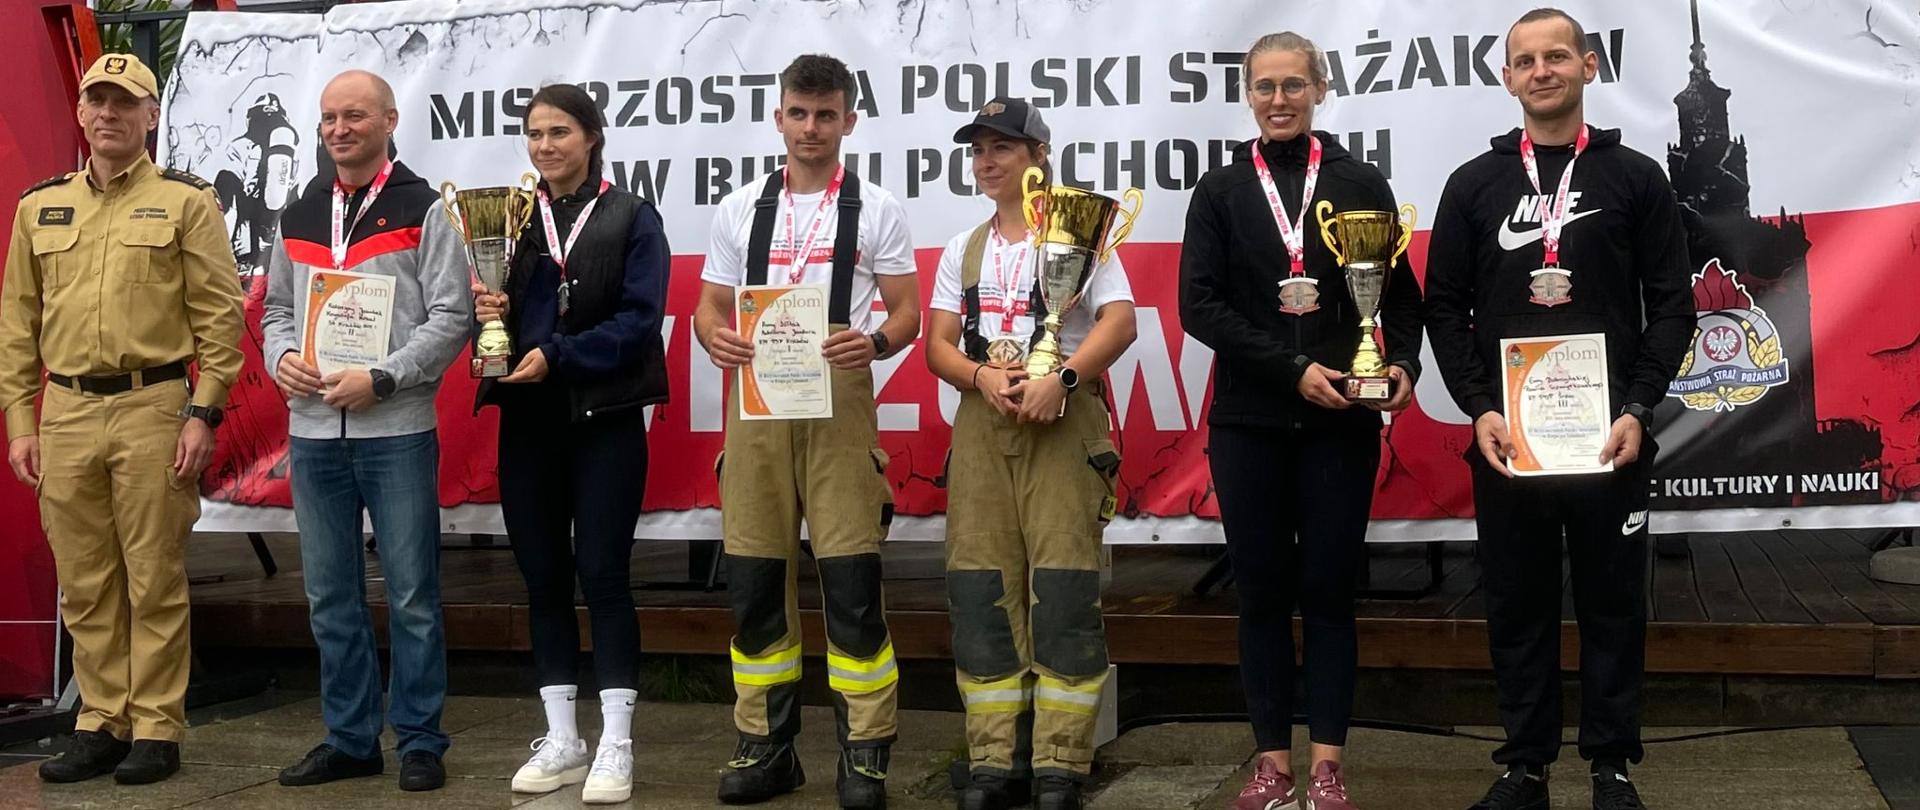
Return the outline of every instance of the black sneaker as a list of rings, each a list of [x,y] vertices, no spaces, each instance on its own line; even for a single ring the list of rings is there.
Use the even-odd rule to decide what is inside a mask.
[[[310,751],[299,763],[284,769],[279,773],[278,782],[283,786],[295,787],[319,785],[342,779],[380,775],[384,770],[384,759],[377,754],[370,758],[358,758],[345,754],[329,744],[321,744]]]
[[[845,810],[884,810],[886,803],[885,783],[890,760],[890,748],[883,746],[846,747],[842,749],[836,781],[839,806]]]
[[[1034,807],[1038,810],[1080,810],[1083,806],[1080,783],[1076,780],[1058,776],[1047,775],[1038,777],[1035,784]]]
[[[1008,778],[984,774],[975,774],[970,777],[969,784],[959,792],[956,807],[960,810],[1007,810],[1014,806],[1009,795]]]
[[[139,785],[159,782],[178,772],[180,766],[179,743],[157,740],[134,740],[129,753],[114,770],[114,778],[117,783],[127,785]]]
[[[742,739],[737,746],[735,756],[728,764],[728,771],[721,776],[718,794],[719,801],[725,804],[749,804],[761,802],[798,789],[805,784],[805,774],[791,742],[771,742]]]
[[[446,778],[445,768],[441,756],[431,751],[415,750],[402,754],[398,783],[399,788],[404,791],[430,791],[439,789],[444,786]]]
[[[112,772],[127,756],[131,748],[130,744],[119,740],[106,731],[82,731],[73,734],[64,753],[42,764],[39,769],[39,778],[48,783],[69,783],[83,781]]]
[[[1592,771],[1592,809],[1597,810],[1646,810],[1623,766],[1596,763]]]
[[[1485,796],[1468,810],[1545,810],[1549,807],[1548,774],[1544,768],[1534,768],[1523,765],[1512,765],[1508,772],[1493,784]]]

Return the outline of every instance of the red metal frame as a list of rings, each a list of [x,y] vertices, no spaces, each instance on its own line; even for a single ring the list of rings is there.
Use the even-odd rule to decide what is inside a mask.
[[[43,21],[56,53],[66,69],[59,73],[66,97],[78,100],[78,85],[86,69],[103,52],[98,29],[92,11],[82,3],[72,2],[42,6]],[[82,161],[91,156],[84,138],[79,137]],[[78,121],[70,118],[68,122],[78,130]]]

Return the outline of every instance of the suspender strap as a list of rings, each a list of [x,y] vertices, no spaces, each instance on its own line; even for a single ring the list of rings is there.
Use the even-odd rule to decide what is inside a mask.
[[[850,324],[851,293],[853,278],[859,250],[858,243],[861,202],[859,195],[860,183],[853,171],[847,170],[839,195],[837,231],[834,247],[828,317],[830,324]]]
[[[970,236],[963,254],[961,269],[961,282],[964,290],[962,307],[963,327],[963,350],[968,357],[976,362],[986,362],[987,341],[981,335],[979,329],[980,319],[979,280],[984,252],[990,229],[993,224],[991,219],[975,229]]]
[[[781,193],[784,188],[784,172],[775,171],[769,173],[764,183],[762,192],[755,202],[754,218],[749,240],[745,282],[749,285],[762,285],[767,283],[771,241],[779,208]]]

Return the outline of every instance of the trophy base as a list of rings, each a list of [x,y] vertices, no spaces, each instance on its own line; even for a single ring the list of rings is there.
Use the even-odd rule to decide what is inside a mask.
[[[1390,400],[1393,394],[1393,386],[1391,377],[1346,376],[1343,382],[1345,396],[1349,401],[1362,402],[1384,402]]]
[[[476,356],[471,359],[471,376],[475,378],[498,378],[507,376],[511,373],[510,356]]]

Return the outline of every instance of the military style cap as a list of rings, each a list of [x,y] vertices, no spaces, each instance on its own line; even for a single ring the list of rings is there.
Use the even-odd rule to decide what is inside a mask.
[[[112,83],[125,89],[137,97],[157,97],[157,80],[149,68],[131,54],[105,54],[93,63],[82,79],[79,89],[83,92],[89,87],[101,83]]]

